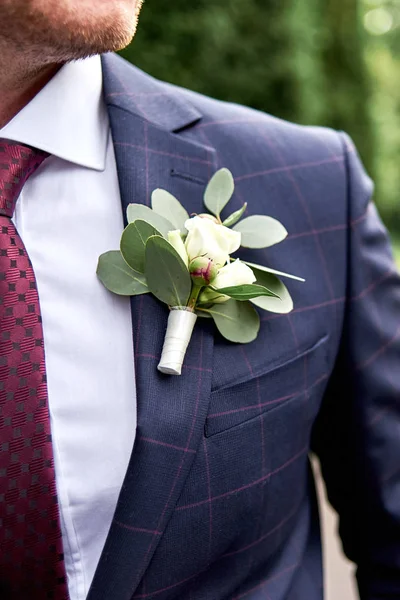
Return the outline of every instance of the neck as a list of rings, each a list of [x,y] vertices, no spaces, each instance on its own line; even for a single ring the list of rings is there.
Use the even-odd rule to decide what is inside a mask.
[[[30,102],[33,98],[49,81],[61,66],[57,64],[35,64],[26,56],[20,56],[14,51],[13,55],[7,56],[7,52],[4,52],[4,46],[0,45],[1,49],[0,70],[0,129],[6,125],[22,108]]]

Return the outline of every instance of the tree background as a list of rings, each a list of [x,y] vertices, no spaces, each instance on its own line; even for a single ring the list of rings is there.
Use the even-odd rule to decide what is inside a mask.
[[[368,171],[376,183],[375,198],[383,218],[391,233],[400,255],[400,0],[257,0],[198,0],[191,2],[184,0],[147,0],[144,5],[137,34],[133,42],[121,55],[156,77],[214,97],[247,105],[298,123],[323,125],[347,131],[356,143]]]

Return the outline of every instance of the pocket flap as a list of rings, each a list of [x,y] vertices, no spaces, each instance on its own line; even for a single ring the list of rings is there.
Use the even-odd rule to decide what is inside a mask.
[[[326,344],[329,335],[325,335],[309,348],[281,364],[272,367],[254,376],[250,376],[245,380],[230,386],[226,386],[212,392],[211,397],[210,409],[206,423],[205,436],[209,437],[238,425],[278,407],[293,398],[308,391],[323,380],[328,378],[328,350]]]

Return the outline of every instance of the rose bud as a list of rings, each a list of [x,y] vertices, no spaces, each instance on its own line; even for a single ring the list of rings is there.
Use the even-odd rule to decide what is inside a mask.
[[[218,269],[212,260],[206,257],[201,257],[201,256],[192,260],[189,264],[189,269],[193,283],[197,286],[209,286],[216,277],[218,273]]]
[[[238,250],[241,244],[241,233],[237,232],[206,218],[195,216],[185,222],[185,227],[188,232],[185,242],[186,251],[190,261],[198,257],[206,257],[212,260],[218,268],[222,268],[228,261],[229,255]]]

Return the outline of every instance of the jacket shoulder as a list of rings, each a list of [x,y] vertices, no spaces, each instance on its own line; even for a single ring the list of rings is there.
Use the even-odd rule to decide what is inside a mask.
[[[242,152],[244,148],[253,155],[259,150],[260,146],[279,149],[284,153],[286,160],[301,161],[306,159],[311,162],[338,157],[342,157],[346,149],[345,145],[346,139],[338,132],[327,127],[307,126],[284,120],[267,113],[235,103],[214,99],[196,92],[165,83],[165,87],[187,101],[203,115],[195,131],[200,130],[204,140],[207,136],[218,147],[222,144],[229,144],[234,146],[240,146]]]
[[[175,124],[174,113],[183,112],[188,121],[198,122],[182,134],[203,144],[208,138],[217,151],[228,145],[231,150],[238,149],[241,153],[245,150],[253,156],[262,148],[278,144],[288,160],[321,160],[325,158],[343,155],[344,147],[343,139],[338,133],[327,128],[304,126],[281,119],[260,111],[234,103],[214,99],[199,93],[156,79],[115,54],[103,55],[103,71],[108,90],[112,90],[111,97],[129,97],[133,104],[141,105],[145,103],[145,112],[154,117],[154,122],[158,122],[161,126]]]

